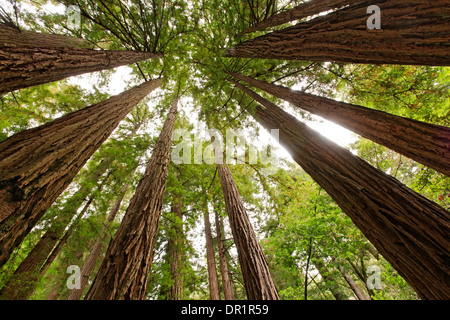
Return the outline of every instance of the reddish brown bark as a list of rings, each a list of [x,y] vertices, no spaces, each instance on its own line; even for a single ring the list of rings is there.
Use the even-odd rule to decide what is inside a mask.
[[[210,294],[210,300],[220,300],[220,296],[218,276],[216,266],[215,255],[214,250],[213,239],[211,230],[211,226],[209,218],[209,212],[207,207],[207,203],[205,200],[204,217],[205,237],[206,241],[207,263],[208,274]]]
[[[381,111],[330,99],[272,84],[246,76],[235,73],[229,73],[237,78],[291,103],[297,107],[313,113],[342,126],[364,137],[389,148],[412,159],[450,177],[450,128],[423,122],[394,115]]]
[[[291,9],[272,16],[252,26],[239,34],[239,35],[243,35],[249,33],[257,31],[261,31],[268,28],[284,24],[292,21],[301,19],[326,11],[333,9],[342,7],[346,5],[352,4],[353,5],[364,1],[346,0],[309,0]]]
[[[119,228],[108,248],[105,257],[94,281],[89,291],[85,297],[86,300],[133,300],[144,299],[147,293],[148,275],[150,271],[154,252],[154,246],[157,234],[171,155],[172,135],[176,118],[178,99],[175,99],[169,111],[167,118],[149,161],[143,177],[140,181],[132,198]]]
[[[121,50],[117,51],[96,50],[78,47],[86,43],[84,41],[62,36],[21,31],[8,27],[0,27],[0,95],[19,89],[64,79],[68,77],[90,72],[105,70],[151,58],[159,57],[162,55],[146,52],[137,52]]]
[[[231,228],[236,246],[248,300],[278,300],[279,297],[277,289],[269,270],[268,264],[249,219],[238,190],[231,173],[230,168],[226,165],[217,165],[221,184]]]
[[[448,257],[450,222],[450,213],[435,203],[408,188],[397,180],[373,167],[347,150],[330,141],[272,103],[239,84],[238,86],[263,106],[257,106],[255,117],[266,129],[275,128],[279,129],[280,143],[287,148],[295,160],[336,202],[368,239],[417,292],[424,299],[449,299],[450,289],[447,284],[450,280],[450,265]]]
[[[443,66],[450,65],[450,57],[448,46],[450,27],[448,20],[450,9],[446,0],[427,1],[423,0],[406,1],[398,0],[388,0],[384,1],[376,1],[381,11],[381,29],[367,29],[367,21],[371,15],[366,12],[371,1],[360,3],[308,21],[243,42],[227,51],[225,57],[257,58],[291,60],[329,61],[376,64],[397,64]]]
[[[37,223],[45,212],[67,186],[92,155],[109,136],[119,123],[143,98],[160,85],[160,79],[144,83],[123,93],[94,105],[72,113],[38,127],[21,132],[0,143],[0,245],[2,249],[0,253],[0,265],[4,264],[13,250]]]
[[[108,236],[107,230],[107,226],[114,220],[120,208],[123,199],[127,189],[129,185],[125,185],[122,190],[121,194],[116,201],[108,214],[107,223],[102,230],[102,237],[96,240],[94,244],[88,257],[84,263],[81,269],[81,274],[80,289],[73,288],[68,296],[68,300],[79,300],[88,282],[90,276],[100,255],[103,246]]]
[[[221,272],[222,279],[222,283],[224,294],[224,300],[233,300],[234,298],[232,283],[230,278],[229,273],[227,262],[225,254],[224,242],[222,236],[222,224],[220,216],[215,209],[216,233],[218,245],[219,260]]]

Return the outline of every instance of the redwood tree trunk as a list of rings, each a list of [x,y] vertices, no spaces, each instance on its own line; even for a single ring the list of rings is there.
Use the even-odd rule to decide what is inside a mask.
[[[223,193],[233,235],[237,249],[240,264],[243,277],[248,300],[279,300],[278,292],[270,272],[267,261],[248,217],[238,190],[228,165],[217,165]]]
[[[390,114],[385,112],[317,96],[299,91],[292,90],[288,88],[272,84],[235,73],[230,73],[235,77],[293,104],[298,107],[338,124],[364,137],[389,148],[450,177],[450,128],[431,124]]]
[[[377,249],[419,294],[422,299],[450,299],[450,267],[448,255],[450,227],[450,213],[435,203],[411,190],[397,180],[375,168],[355,155],[324,137],[275,105],[241,85],[238,86],[265,107],[257,106],[255,118],[267,129],[274,128],[279,129],[280,143],[288,149],[297,163],[329,194]]]
[[[88,257],[84,263],[81,270],[81,274],[80,289],[73,288],[68,296],[68,300],[79,300],[88,282],[90,276],[100,255],[103,244],[106,240],[108,236],[106,224],[102,230],[102,237],[96,240]],[[126,184],[123,188],[121,194],[116,201],[113,206],[108,216],[107,221],[107,225],[111,224],[111,223],[115,218],[120,208],[121,204],[126,192],[128,185]]]
[[[172,206],[171,210],[175,215],[178,219],[173,223],[171,227],[173,230],[172,236],[168,239],[168,254],[170,266],[170,274],[173,282],[169,290],[168,300],[183,300],[183,279],[180,270],[182,266],[183,262],[183,253],[182,248],[184,239],[182,221],[183,223],[183,203],[182,199],[177,199]]]
[[[160,55],[147,52],[94,50],[85,48],[73,47],[73,46],[84,42],[62,36],[37,33],[23,32],[7,27],[1,27],[0,46],[0,95],[19,89],[64,79],[71,76],[113,68],[151,58],[159,57]]]
[[[268,28],[284,24],[292,21],[301,19],[326,11],[344,6],[350,4],[354,5],[359,2],[363,2],[362,0],[358,1],[352,0],[309,0],[289,10],[272,16],[252,26],[239,34],[241,35],[257,31],[261,31]]]
[[[214,250],[213,239],[211,230],[211,226],[209,218],[209,211],[207,207],[207,202],[205,202],[204,215],[204,222],[206,243],[207,261],[208,277],[209,281],[210,297],[211,300],[220,300],[220,296],[218,276],[216,266],[215,255]]]
[[[218,245],[218,249],[220,266],[222,279],[222,283],[224,294],[224,300],[234,300],[233,290],[225,254],[224,242],[222,236],[222,224],[220,216],[216,210],[215,212],[216,230],[216,234]]]
[[[416,0],[406,2],[402,0],[386,0],[382,1],[366,1],[305,22],[246,41],[228,50],[226,57],[257,58],[291,60],[330,61],[378,64],[401,64],[443,66],[450,65],[450,57],[448,46],[450,27],[448,20],[450,13],[447,0],[438,0],[434,1]],[[367,29],[367,21],[371,15],[367,13],[367,9],[370,4],[377,4],[381,11],[381,29]]]
[[[355,294],[359,301],[360,300],[370,300],[361,290],[357,284],[349,274],[347,273],[341,268],[341,271],[344,278],[348,284],[351,289]]]
[[[136,189],[135,193],[131,200],[121,224],[107,250],[105,257],[94,281],[85,299],[90,300],[117,300],[121,299],[132,300],[144,299],[147,291],[148,275],[150,271],[154,252],[154,246],[157,234],[171,155],[172,135],[176,118],[178,99],[175,99],[171,107],[164,125],[147,166],[146,170]]]
[[[143,98],[160,85],[160,79],[146,82],[134,88],[94,105],[72,113],[38,127],[21,132],[0,143],[0,245],[2,249],[0,253],[0,267],[7,261],[12,251],[24,238],[40,219],[45,212],[70,183],[75,176],[93,154],[109,136],[121,121]]]

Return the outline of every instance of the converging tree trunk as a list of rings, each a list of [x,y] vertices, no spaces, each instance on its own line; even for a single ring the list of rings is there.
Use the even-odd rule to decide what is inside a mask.
[[[2,26],[0,30],[0,95],[19,89],[64,79],[68,77],[117,67],[160,56],[162,55],[146,52],[97,50],[78,47],[85,44],[85,41],[57,35],[27,32],[8,27]]]
[[[230,277],[227,262],[226,260],[224,242],[222,236],[222,225],[221,218],[217,211],[215,210],[216,234],[218,246],[219,260],[222,279],[222,283],[224,294],[224,300],[234,300],[234,296],[233,292],[232,283]]]
[[[359,2],[363,2],[363,0],[358,1],[352,0],[309,0],[291,9],[269,17],[245,30],[238,35],[243,35],[249,33],[263,30],[272,27],[277,26],[296,20],[302,19],[319,13],[351,4],[353,5]]]
[[[435,203],[408,188],[397,180],[375,168],[349,151],[337,145],[267,100],[240,84],[235,84],[263,106],[257,106],[255,117],[266,129],[275,128],[279,129],[280,143],[287,148],[295,160],[336,202],[377,249],[419,294],[422,299],[448,299],[450,295],[449,283],[450,279],[450,267],[448,257],[450,222],[450,213]]]
[[[34,291],[38,282],[42,275],[43,268],[46,263],[48,258],[64,237],[66,228],[70,225],[72,219],[84,201],[81,198],[78,202],[73,204],[77,207],[70,210],[74,212],[67,212],[63,215],[58,216],[48,229],[15,271],[11,279],[5,284],[0,292],[0,299],[19,300],[23,300],[28,298]],[[85,204],[83,208],[76,218],[76,221],[80,220],[94,200],[92,195]]]
[[[237,78],[291,103],[300,108],[338,124],[366,138],[391,149],[450,177],[450,128],[427,123],[394,115],[381,111],[330,99],[272,84],[246,76],[235,73],[229,73]]]
[[[450,11],[447,0],[438,0],[434,1],[416,0],[406,2],[402,0],[387,0],[385,1],[364,1],[302,23],[243,42],[228,50],[225,56],[230,57],[320,61],[328,61],[379,64],[397,64],[443,66],[450,65],[450,56],[447,43],[449,39],[450,29],[448,18]],[[370,4],[376,4],[380,10],[379,29],[374,22],[378,17],[373,17],[373,12],[366,13]]]
[[[342,275],[348,284],[351,289],[354,293],[358,300],[370,300],[362,291],[357,284],[349,274],[341,267],[340,268]]]
[[[233,235],[237,249],[240,264],[244,282],[248,300],[278,300],[279,297],[277,289],[269,270],[268,264],[249,219],[228,165],[222,165],[218,164],[217,166],[223,193]]]
[[[145,298],[147,291],[148,275],[150,271],[154,252],[154,247],[157,234],[171,155],[172,137],[177,111],[178,98],[173,102],[144,174],[137,187],[118,230],[108,248],[104,259],[93,283],[85,298],[89,300],[136,300]]]
[[[182,250],[184,241],[183,228],[183,200],[175,198],[174,202],[171,208],[171,210],[176,220],[171,224],[171,233],[168,242],[168,258],[170,265],[170,273],[172,280],[172,284],[170,287],[168,297],[169,300],[183,300],[183,276],[180,270],[181,270],[183,262],[183,250]]]
[[[22,242],[25,237],[41,218],[46,211],[56,199],[65,189],[91,156],[109,136],[121,121],[143,98],[160,85],[161,79],[149,81],[129,90],[99,103],[74,112],[38,127],[21,132],[12,136],[4,141],[0,142],[0,245],[2,249],[0,253],[0,267],[7,261],[13,249]]]
[[[70,300],[78,300],[80,299],[87,284],[90,276],[100,255],[102,247],[106,240],[108,236],[107,230],[107,226],[110,225],[115,218],[119,210],[127,189],[129,185],[125,184],[119,196],[112,207],[108,215],[106,223],[102,230],[102,234],[101,238],[97,239],[94,244],[89,255],[83,265],[81,269],[81,276],[80,287],[79,289],[75,288],[71,289],[71,291],[67,299]]]
[[[206,243],[207,261],[208,277],[209,281],[210,297],[211,300],[220,300],[220,296],[218,276],[216,266],[214,247],[210,221],[209,216],[209,211],[207,206],[207,202],[205,200],[204,209],[203,207],[205,234]]]

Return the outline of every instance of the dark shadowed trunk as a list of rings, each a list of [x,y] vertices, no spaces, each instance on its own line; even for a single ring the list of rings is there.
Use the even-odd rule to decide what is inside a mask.
[[[0,31],[0,96],[8,92],[23,88],[60,80],[68,77],[90,72],[105,70],[151,58],[160,57],[160,55],[147,52],[95,50],[73,46],[86,44],[80,39],[75,39],[58,35],[36,33],[21,31],[13,28],[1,26]]]
[[[367,11],[369,4],[374,2],[368,1],[356,4],[290,27],[261,36],[241,43],[227,51],[226,57],[257,58],[291,60],[326,61],[378,64],[400,64],[442,66],[450,65],[450,57],[448,43],[450,28],[448,21],[450,10],[447,0],[437,0],[433,1],[415,0],[406,2],[401,0],[374,1],[379,6],[381,14],[381,29],[368,29],[367,22],[371,16]]]
[[[222,283],[224,294],[224,300],[234,300],[233,290],[227,263],[225,252],[224,243],[222,235],[222,223],[221,218],[217,211],[215,210],[216,234],[218,244],[218,248],[220,267],[222,279]]]
[[[292,90],[288,88],[272,84],[235,73],[230,73],[235,77],[293,104],[298,107],[338,124],[364,137],[393,150],[448,176],[450,176],[450,128],[431,124],[394,115],[381,111],[317,96],[299,91]]]
[[[148,279],[154,252],[154,247],[157,234],[171,155],[172,140],[171,140],[176,118],[178,99],[175,99],[170,109],[166,120],[147,166],[146,170],[135,191],[119,228],[108,248],[106,254],[95,279],[85,299],[90,300],[137,300],[146,298]]]
[[[265,107],[257,106],[255,117],[266,129],[277,128],[279,132],[280,143],[289,150],[295,161],[329,194],[377,249],[419,294],[424,299],[448,299],[450,295],[449,283],[450,279],[450,266],[448,256],[450,224],[450,213],[440,206],[410,189],[392,177],[373,167],[363,160],[324,137],[272,103],[243,86],[238,86]]]
[[[81,270],[81,274],[80,289],[72,289],[67,299],[70,300],[79,300],[88,282],[90,276],[100,255],[103,245],[109,235],[107,232],[107,227],[115,218],[120,208],[123,199],[128,188],[127,183],[123,188],[121,194],[115,202],[113,206],[108,215],[106,224],[102,230],[102,234],[101,238],[97,239],[94,244],[89,255],[83,265]]]
[[[217,165],[222,189],[233,235],[237,249],[240,264],[244,282],[248,300],[279,300],[278,292],[270,272],[267,261],[253,229],[228,165]]]
[[[69,114],[41,126],[18,133],[0,143],[0,245],[2,249],[0,253],[0,267],[7,261],[12,251],[26,236],[56,199],[65,189],[87,161],[109,136],[121,121],[143,98],[160,85],[161,79],[146,82],[138,86],[104,101]]]
[[[206,243],[207,261],[208,277],[209,281],[210,297],[211,300],[220,300],[220,296],[218,276],[216,266],[214,247],[212,234],[210,221],[209,216],[209,211],[207,205],[208,204],[205,200],[204,209],[203,207],[204,213],[204,219],[205,237]]]

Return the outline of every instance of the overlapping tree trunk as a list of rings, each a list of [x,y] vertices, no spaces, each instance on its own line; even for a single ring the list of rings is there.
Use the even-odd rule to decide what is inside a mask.
[[[450,25],[447,20],[450,13],[447,0],[438,0],[434,1],[416,0],[406,2],[402,0],[385,0],[383,1],[367,1],[350,6],[279,31],[273,32],[241,43],[227,51],[226,57],[256,58],[290,60],[327,61],[380,64],[395,64],[445,66],[450,65],[450,57],[448,45],[450,34]],[[370,17],[366,10],[370,4],[377,4],[381,11],[381,28],[372,30],[367,27],[367,21]]]
[[[107,226],[114,220],[119,210],[125,194],[128,187],[127,183],[123,188],[121,193],[118,198],[115,202],[108,215],[107,221],[107,225],[104,226],[102,230],[102,237],[96,240],[87,259],[86,259],[81,270],[80,289],[75,288],[71,289],[71,291],[67,299],[70,300],[79,300],[88,282],[90,276],[100,255],[102,247],[108,236],[107,230]]]
[[[269,270],[268,264],[249,219],[238,190],[228,166],[218,164],[217,166],[230,224],[238,253],[238,257],[242,272],[248,300],[278,300],[279,297],[277,289]]]
[[[172,140],[171,140],[176,118],[178,99],[175,99],[170,109],[166,120],[144,174],[137,187],[118,230],[108,248],[95,280],[85,298],[87,300],[137,300],[145,298],[147,291],[148,277],[151,267],[165,189],[171,155]]]
[[[82,48],[72,46],[84,42],[62,36],[37,33],[32,37],[29,32],[24,32],[8,27],[2,27],[0,39],[0,95],[19,89],[55,81],[81,74],[109,69],[151,58],[159,57],[162,55],[146,52],[138,52],[122,50],[111,51]]]
[[[222,236],[222,224],[221,219],[217,211],[215,210],[216,233],[218,245],[219,260],[221,272],[222,279],[222,283],[224,294],[224,300],[233,300],[234,298],[233,290],[226,259],[225,252],[224,242]]]
[[[183,260],[183,254],[182,249],[184,241],[183,228],[182,221],[183,223],[183,200],[180,198],[176,199],[173,204],[171,210],[177,220],[171,224],[171,235],[168,241],[167,250],[168,258],[170,265],[170,273],[172,280],[172,284],[169,289],[168,300],[183,300],[183,277],[180,269],[182,268]]]
[[[24,238],[42,217],[45,212],[70,183],[75,176],[93,154],[109,136],[121,121],[143,98],[160,85],[161,79],[146,82],[127,91],[99,103],[74,112],[38,127],[21,132],[0,143],[0,266],[5,263],[13,250]]]
[[[220,300],[219,284],[217,271],[216,266],[215,254],[214,250],[213,239],[211,230],[211,226],[209,217],[209,213],[206,200],[204,206],[204,222],[206,246],[207,258],[207,264],[209,284],[210,294],[210,300]]]
[[[427,123],[394,115],[381,111],[330,99],[272,84],[236,73],[230,73],[235,77],[293,104],[298,107],[342,126],[362,136],[410,158],[450,177],[450,128]]]
[[[450,231],[450,213],[435,203],[411,190],[394,178],[373,167],[347,150],[330,141],[272,103],[240,84],[235,84],[263,106],[257,106],[255,117],[266,129],[279,128],[280,143],[287,148],[295,160],[336,202],[368,239],[414,289],[424,299],[449,299],[450,264],[448,252],[450,245],[448,238]]]
[[[247,34],[252,32],[264,30],[264,29],[280,25],[296,20],[302,19],[322,12],[341,7],[351,4],[353,5],[359,2],[363,2],[362,0],[358,1],[352,0],[309,0],[291,9],[272,16],[254,25],[240,33],[239,35]]]

